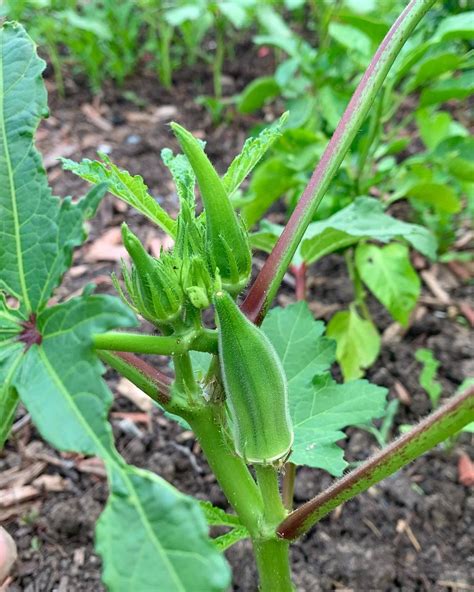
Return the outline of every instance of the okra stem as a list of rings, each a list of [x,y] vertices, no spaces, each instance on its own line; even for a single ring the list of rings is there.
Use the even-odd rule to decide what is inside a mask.
[[[147,354],[170,355],[185,353],[192,349],[193,350],[213,353],[217,352],[217,333],[210,330],[204,329],[200,332],[179,336],[160,336],[122,332],[110,332],[93,336],[93,344],[96,349],[130,352]]]

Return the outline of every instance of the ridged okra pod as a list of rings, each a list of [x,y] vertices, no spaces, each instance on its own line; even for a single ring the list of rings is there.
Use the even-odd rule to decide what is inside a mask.
[[[251,252],[247,232],[237,215],[221,180],[197,139],[192,134],[176,123],[172,123],[171,126],[179,142],[195,173],[201,194],[206,216],[206,236],[207,250],[212,273],[218,269],[222,284],[226,290],[234,294],[238,293],[248,282],[251,274]]]
[[[288,407],[287,380],[280,360],[273,346],[264,333],[245,317],[229,294],[223,291],[215,293],[214,300],[219,332],[219,354],[221,369],[228,405],[234,442],[237,453],[248,463],[265,464],[274,462],[285,457],[290,451],[293,441],[293,430]]]

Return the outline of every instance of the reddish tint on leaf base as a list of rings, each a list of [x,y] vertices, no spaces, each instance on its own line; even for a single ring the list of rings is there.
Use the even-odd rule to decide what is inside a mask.
[[[36,316],[33,312],[26,322],[25,320],[21,325],[23,329],[18,338],[22,342],[26,344],[25,350],[27,351],[31,346],[35,344],[40,345],[42,342],[42,336],[38,330],[36,326]]]

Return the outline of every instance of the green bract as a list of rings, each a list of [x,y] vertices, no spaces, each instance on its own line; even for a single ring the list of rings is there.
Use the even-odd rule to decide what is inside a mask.
[[[238,219],[223,183],[206,155],[200,143],[187,130],[173,122],[171,126],[177,138],[195,173],[201,193],[206,219],[206,241],[210,266],[213,273],[218,269],[224,288],[234,294],[239,292],[249,281],[251,272],[251,252],[247,232],[242,223]]]
[[[246,318],[228,293],[220,291],[216,293],[214,302],[218,320],[219,336],[219,354],[223,379],[230,412],[234,442],[237,452],[249,463],[264,464],[273,462],[283,458],[289,453],[293,442],[293,431],[288,407],[287,380],[280,360],[273,346],[264,333]]]

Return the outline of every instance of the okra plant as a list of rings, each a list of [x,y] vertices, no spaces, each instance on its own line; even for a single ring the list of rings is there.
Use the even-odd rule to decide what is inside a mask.
[[[461,392],[408,432],[301,507],[293,510],[293,490],[296,464],[322,468],[339,477],[347,466],[339,443],[348,425],[365,424],[384,412],[386,390],[360,379],[337,385],[328,371],[335,357],[335,343],[324,335],[324,324],[313,319],[305,302],[269,310],[284,274],[315,211],[406,38],[434,2],[413,0],[398,18],[373,59],[293,215],[256,279],[251,284],[251,251],[247,229],[233,209],[231,197],[282,129],[280,121],[246,144],[222,177],[207,158],[204,145],[178,124],[171,125],[184,154],[164,150],[162,157],[175,179],[181,210],[175,220],[149,195],[143,180],[117,168],[105,155],[101,161],[63,161],[65,167],[96,185],[86,197],[76,201],[52,197],[40,157],[31,141],[41,118],[47,114],[46,95],[41,76],[44,64],[21,25],[6,23],[0,31],[0,177],[2,181],[0,196],[0,402],[2,443],[6,438],[20,399],[43,437],[58,449],[101,457],[107,470],[110,496],[96,527],[96,548],[103,560],[103,580],[109,590],[223,591],[229,589],[232,577],[222,551],[242,539],[251,539],[258,571],[258,587],[265,592],[292,591],[289,545],[340,504],[389,475],[470,423],[474,413],[474,388]],[[155,474],[128,465],[116,450],[107,416],[113,398],[101,376],[104,362],[134,383],[172,417],[190,426],[232,509],[229,513],[186,496]],[[57,304],[51,298],[71,260],[72,250],[84,240],[83,221],[92,215],[106,190],[138,210],[175,240],[173,249],[154,259],[125,224],[122,239],[130,258],[114,281],[121,298],[98,294],[86,286],[82,295]],[[136,354],[170,355],[174,372],[173,379]],[[144,318],[157,329],[150,334],[128,331]],[[227,526],[228,532],[212,539],[209,535],[209,525]],[[204,211],[196,213],[195,183],[199,189]]]

